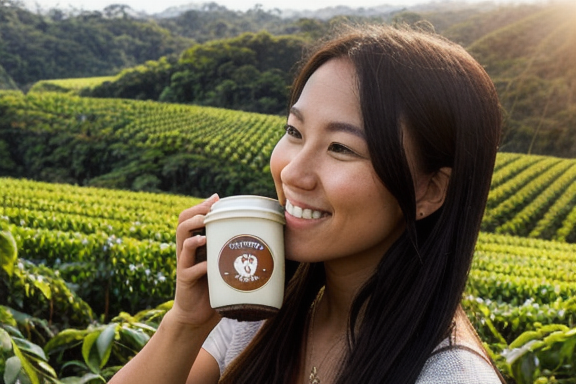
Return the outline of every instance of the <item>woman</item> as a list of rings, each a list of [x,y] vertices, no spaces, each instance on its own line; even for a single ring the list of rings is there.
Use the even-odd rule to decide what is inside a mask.
[[[189,234],[203,226],[203,218],[218,196],[181,213],[177,231],[178,265],[175,304],[147,346],[113,378],[114,383],[412,383],[497,383],[500,379],[459,307],[489,189],[499,138],[501,119],[495,90],[484,69],[460,47],[430,34],[374,26],[351,30],[323,44],[307,59],[294,83],[285,135],[278,143],[271,157],[271,170],[280,202],[286,206],[285,244],[287,258],[299,264],[287,287],[284,305],[278,315],[262,323],[242,323],[220,318],[208,305],[205,262],[194,265],[194,251],[206,241],[204,237]]]

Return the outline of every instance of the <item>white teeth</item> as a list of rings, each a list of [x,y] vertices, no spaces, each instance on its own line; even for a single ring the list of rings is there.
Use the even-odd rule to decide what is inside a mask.
[[[298,218],[302,218],[302,208],[301,208],[297,206],[293,206],[293,216],[294,216]]]
[[[285,210],[291,215],[297,218],[310,219],[320,219],[324,214],[320,211],[313,210],[306,208],[304,209],[300,207],[294,205],[287,200],[286,203]]]
[[[294,209],[293,205],[287,200],[286,202],[285,209],[289,214],[293,215]]]

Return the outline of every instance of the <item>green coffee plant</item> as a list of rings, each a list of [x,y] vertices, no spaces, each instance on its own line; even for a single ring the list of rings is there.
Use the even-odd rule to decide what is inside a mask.
[[[533,331],[544,325],[561,324],[571,328],[576,327],[576,298],[571,298],[567,300],[558,300],[548,304],[537,304],[534,299],[530,299],[519,305],[499,302],[470,295],[463,299],[462,304],[482,339],[493,346],[500,345],[500,351],[526,331]]]
[[[18,257],[14,258],[14,253],[8,254],[4,252],[8,247],[0,245],[0,257],[3,267],[0,271],[0,281],[7,294],[1,298],[0,305],[6,305],[13,309],[28,313],[35,317],[46,319],[50,322],[66,326],[73,325],[85,325],[92,321],[94,316],[91,309],[67,284],[58,274],[51,269],[43,265],[36,265],[27,260]],[[14,248],[16,243],[10,232],[2,231],[0,235],[0,244],[11,243]],[[11,260],[6,261],[7,257]]]
[[[17,327],[17,323],[7,307],[0,306],[0,374],[5,384],[28,383],[32,384],[51,383],[58,383],[57,375],[53,368],[49,365],[47,356],[41,347],[27,340]]]
[[[125,309],[133,312],[150,306],[154,306],[171,298],[173,294],[175,279],[175,244],[150,241],[140,241],[129,237],[121,238],[101,233],[85,235],[85,234],[8,226],[15,235],[23,256],[28,258],[38,260],[54,269],[63,280],[99,314],[106,319],[111,315]]]
[[[65,377],[66,382],[77,382],[106,383],[116,371],[129,361],[133,356],[141,350],[155,332],[161,319],[172,306],[172,302],[166,302],[153,309],[141,311],[133,316],[123,312],[106,324],[91,326],[83,330],[75,329],[65,329],[52,338],[46,345],[44,349],[55,365],[60,367],[59,377]],[[81,359],[68,360],[66,356],[77,356]]]
[[[570,328],[564,325],[553,324],[544,326],[534,331],[527,331],[514,340],[502,354],[508,364],[508,372],[518,384],[549,383],[573,383],[576,376],[576,328]]]

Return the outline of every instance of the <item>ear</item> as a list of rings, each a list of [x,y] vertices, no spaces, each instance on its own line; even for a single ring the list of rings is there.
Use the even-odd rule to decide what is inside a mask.
[[[421,177],[416,186],[416,221],[427,217],[438,210],[443,205],[450,179],[452,169],[448,167],[441,168],[433,174]]]

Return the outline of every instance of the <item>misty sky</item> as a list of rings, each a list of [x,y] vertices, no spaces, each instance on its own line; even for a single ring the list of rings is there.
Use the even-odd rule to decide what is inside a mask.
[[[412,5],[431,2],[431,0],[313,0],[236,0],[215,0],[213,1],[229,9],[238,10],[246,10],[252,8],[257,4],[261,4],[264,9],[271,9],[275,8],[284,9],[307,9],[312,10],[330,6],[345,5],[355,8],[372,6],[385,4],[396,5]],[[170,7],[193,3],[202,3],[210,1],[195,0],[92,0],[24,0],[24,3],[34,10],[38,4],[42,9],[47,9],[55,7],[63,9],[101,10],[111,4],[125,4],[138,11],[144,11],[150,14],[161,12]],[[493,2],[502,3],[537,2],[544,0],[493,0]],[[476,2],[483,0],[461,0],[460,3],[465,2],[469,3]]]

